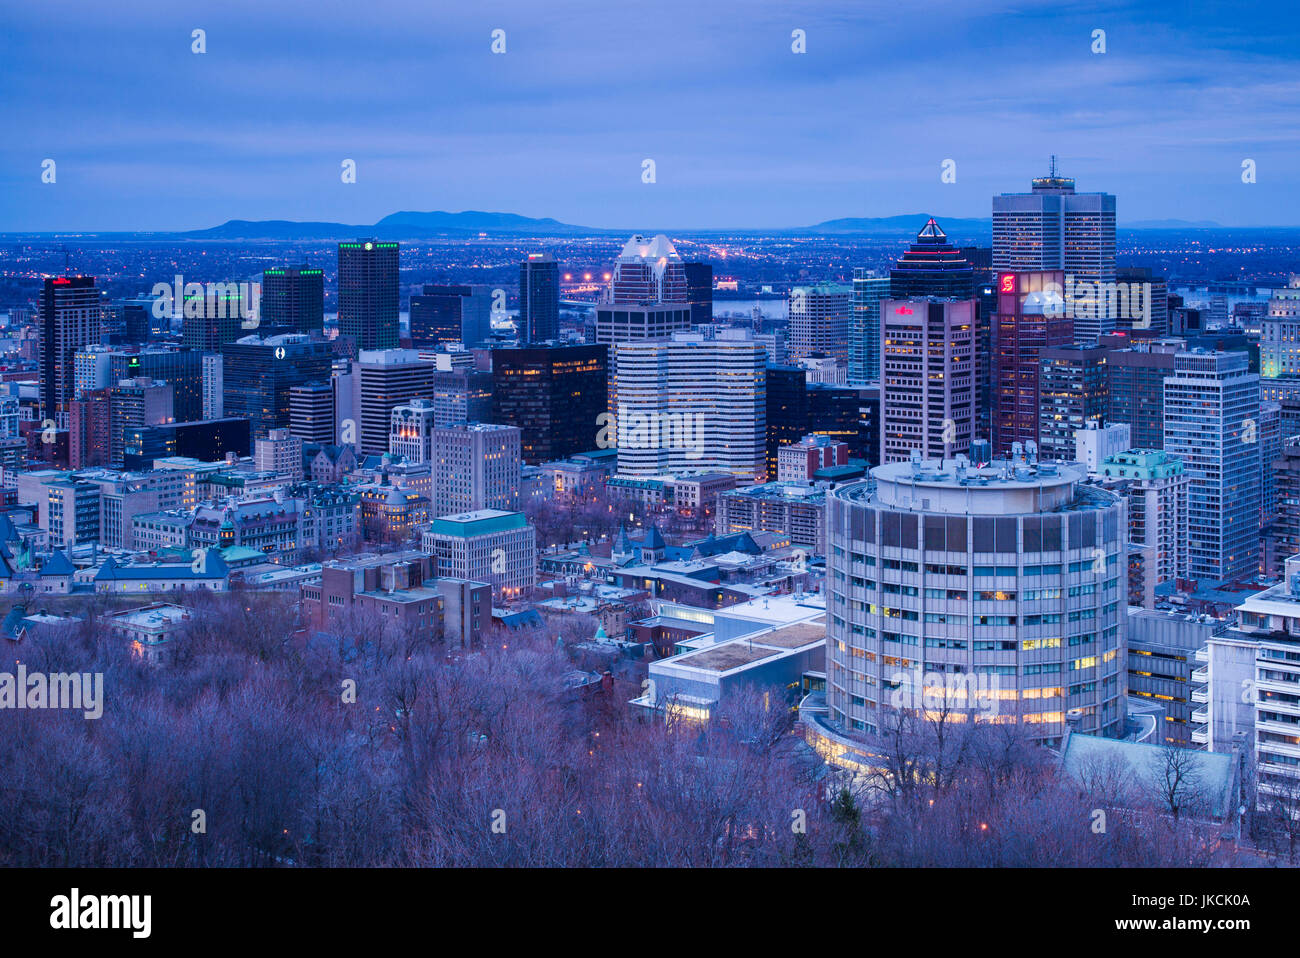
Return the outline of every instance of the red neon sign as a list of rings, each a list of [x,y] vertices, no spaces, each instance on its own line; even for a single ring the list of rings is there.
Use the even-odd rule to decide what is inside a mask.
[[[1000,278],[1000,292],[1007,293],[1016,293],[1016,279],[1014,274],[1003,274]]]
[[[901,306],[895,308],[895,313],[899,315],[913,315],[913,310],[909,307]]]

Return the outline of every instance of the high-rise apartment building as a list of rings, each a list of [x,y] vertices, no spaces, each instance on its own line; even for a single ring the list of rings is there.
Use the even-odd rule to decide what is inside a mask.
[[[1190,476],[1186,474],[1182,461],[1160,450],[1133,449],[1105,458],[1097,471],[1104,479],[1117,481],[1116,491],[1128,499],[1129,541],[1154,548],[1156,583],[1188,578],[1188,537]]]
[[[517,328],[518,338],[521,343],[536,343],[554,340],[558,336],[560,285],[558,264],[551,253],[534,253],[528,255],[520,264],[520,310]]]
[[[841,363],[848,364],[850,315],[853,290],[851,286],[830,283],[796,287],[791,288],[788,301],[790,356],[796,360],[818,353],[834,357]]]
[[[398,347],[399,327],[399,243],[383,242],[372,239],[338,243],[338,323],[340,334],[352,338],[357,351],[394,349]]]
[[[520,504],[520,476],[521,472],[520,431],[517,427],[495,424],[470,423],[434,429],[432,433],[432,507],[434,516],[485,509],[515,512]]]
[[[303,440],[285,428],[269,430],[266,437],[256,439],[254,451],[255,468],[260,472],[268,472],[293,481],[300,481],[303,477]]]
[[[58,426],[67,426],[68,405],[75,397],[75,354],[88,345],[101,342],[101,301],[93,276],[59,276],[45,278],[41,292],[39,326],[39,391],[40,413],[42,420],[54,420]]]
[[[224,386],[222,353],[204,353],[201,360],[202,376],[202,419],[217,419],[224,417]]]
[[[1249,372],[1246,353],[1193,351],[1176,354],[1173,374],[1164,380],[1164,451],[1183,460],[1189,479],[1189,576],[1212,581],[1255,578],[1259,564],[1260,499],[1258,426],[1260,401],[1259,376]]]
[[[881,426],[881,464],[908,461],[917,452],[924,459],[949,458],[970,447],[975,417],[974,337],[976,305],[974,299],[946,299],[929,297],[904,300],[888,299],[880,304],[882,329]]]
[[[611,348],[611,405],[617,430],[620,473],[628,475],[657,475],[687,471],[724,471],[749,480],[765,477],[766,350],[745,329],[720,329],[713,338],[700,333],[675,333],[671,338],[618,344]]]
[[[263,272],[260,317],[261,323],[267,333],[278,331],[310,334],[323,332],[324,310],[323,269],[304,266],[269,268]]]

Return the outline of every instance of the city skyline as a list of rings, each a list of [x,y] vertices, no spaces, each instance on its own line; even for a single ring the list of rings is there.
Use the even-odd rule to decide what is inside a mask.
[[[1300,192],[1292,118],[1300,101],[1290,70],[1300,19],[1280,4],[1260,4],[1253,18],[1223,4],[1116,4],[1084,13],[1045,3],[982,3],[955,9],[926,3],[905,11],[865,11],[850,3],[797,4],[736,14],[669,1],[651,9],[580,6],[561,22],[516,3],[486,12],[436,10],[409,3],[379,3],[364,28],[299,3],[264,9],[240,3],[195,15],[148,3],[127,11],[13,11],[8,18],[13,44],[5,65],[9,127],[25,132],[0,148],[0,231],[207,229],[234,218],[370,223],[399,209],[500,210],[600,228],[792,228],[839,218],[927,210],[946,217],[987,217],[992,194],[1026,189],[1055,153],[1080,190],[1120,194],[1119,223],[1167,219],[1211,220],[1226,226],[1300,225],[1290,213]],[[655,111],[619,109],[640,98],[663,101]],[[356,163],[356,182],[342,183],[341,163]],[[1256,182],[1241,181],[1247,159],[1255,161]],[[955,161],[955,182],[941,180],[945,160]],[[54,160],[55,182],[42,182],[45,160]],[[642,182],[646,159],[654,161],[655,182]],[[204,53],[192,53],[195,29],[203,31]]]

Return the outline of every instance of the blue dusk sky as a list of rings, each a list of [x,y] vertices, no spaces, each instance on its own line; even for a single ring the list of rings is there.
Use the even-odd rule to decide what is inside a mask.
[[[371,223],[394,210],[494,210],[609,228],[792,227],[840,217],[911,213],[987,217],[995,192],[1026,190],[1054,152],[1081,189],[1116,193],[1120,222],[1172,218],[1238,225],[1300,225],[1300,9],[1293,1],[1100,3],[879,0],[660,0],[656,2],[383,0],[6,2],[0,21],[0,231],[197,229],[237,218]],[[341,183],[342,160],[356,160],[357,183]],[[206,53],[192,53],[191,32],[206,30]],[[1257,183],[1241,182],[1245,159],[1256,161]],[[941,183],[941,165],[955,160],[956,183]],[[654,160],[656,183],[641,182],[644,159]],[[805,31],[806,53],[792,53],[794,30]],[[55,160],[55,183],[41,182],[45,159]],[[496,29],[505,30],[505,53],[491,52]],[[1091,52],[1097,29],[1105,31],[1106,53]]]

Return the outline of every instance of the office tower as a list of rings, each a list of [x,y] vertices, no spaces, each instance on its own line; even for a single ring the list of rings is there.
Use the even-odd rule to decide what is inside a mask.
[[[619,304],[615,305],[596,305],[596,342],[601,345],[608,345],[668,337],[677,332],[689,331],[691,320],[691,307],[687,304]]]
[[[324,303],[323,269],[303,266],[269,268],[263,272],[262,281],[260,320],[265,333],[282,332],[311,333],[323,332]]]
[[[1292,276],[1291,281],[1296,286],[1275,290],[1268,304],[1267,315],[1260,320],[1260,374],[1266,379],[1288,379],[1300,376],[1300,276]]]
[[[157,460],[176,458],[191,458],[207,462],[225,460],[227,456],[248,457],[253,451],[249,419],[239,417],[181,423],[164,423],[153,425],[128,427],[124,432],[123,468],[137,470],[153,468]]]
[[[1090,423],[1099,424],[1104,421],[1108,403],[1106,368],[1107,349],[1102,347],[1070,345],[1043,349],[1040,354],[1039,383],[1040,404],[1038,449],[1041,459],[1073,460],[1076,452],[1075,434]]]
[[[328,380],[292,386],[289,391],[289,432],[306,442],[333,446],[337,435],[333,384]]]
[[[815,354],[795,361],[804,371],[810,384],[847,385],[847,367],[841,363],[834,357]]]
[[[1155,581],[1159,583],[1188,578],[1188,548],[1190,476],[1186,472],[1183,461],[1160,450],[1133,449],[1104,458],[1097,472],[1105,479],[1121,481],[1115,491],[1128,499],[1129,541],[1154,548],[1155,566]]]
[[[123,316],[123,342],[127,344],[141,344],[148,340],[151,334],[152,306],[137,302],[124,302],[122,306]]]
[[[398,347],[399,327],[399,243],[371,240],[338,243],[338,323],[340,335],[351,337],[357,351],[393,349]]]
[[[553,255],[546,253],[534,253],[527,256],[520,264],[520,310],[517,328],[518,338],[521,343],[536,343],[554,340],[558,335],[560,290],[558,265]]]
[[[1214,581],[1254,578],[1259,566],[1260,466],[1258,428],[1260,399],[1259,376],[1250,373],[1245,353],[1193,351],[1177,353],[1173,374],[1164,380],[1164,452],[1182,459],[1189,478],[1189,577]]]
[[[675,333],[671,338],[619,344],[611,347],[611,403],[617,428],[618,471],[626,475],[654,475],[703,470],[728,472],[745,479],[762,479],[765,475],[766,351],[745,329],[721,329],[711,338],[699,333]]]
[[[273,473],[277,476],[296,481],[303,479],[303,440],[292,434],[288,429],[281,428],[268,430],[266,437],[255,440],[254,463],[256,471]]]
[[[1132,447],[1143,449],[1161,449],[1164,443],[1164,379],[1173,373],[1175,355],[1186,347],[1185,340],[1163,339],[1147,341],[1133,339],[1129,348],[1113,349],[1106,356],[1107,396],[1106,422],[1126,422],[1132,427]],[[1124,341],[1119,337],[1102,337],[1105,345]]]
[[[1065,316],[1060,292],[1065,278],[1060,271],[1041,272],[1002,272],[997,277],[997,311],[994,323],[991,426],[994,455],[1004,456],[1010,453],[1013,443],[1037,442],[1039,421],[1039,359],[1043,349],[1072,343],[1071,320]]]
[[[640,235],[633,236],[624,247],[615,263],[605,302],[615,304],[689,304],[687,280],[684,265],[674,246],[666,236],[660,234],[650,239]]]
[[[224,393],[223,358],[220,353],[204,353],[202,357],[202,419],[217,419],[224,417]]]
[[[516,598],[536,584],[536,532],[522,513],[485,509],[434,518],[422,538],[422,549],[437,559],[437,575],[491,584],[494,597],[500,599]]]
[[[101,342],[101,303],[94,276],[60,276],[45,278],[41,294],[39,328],[39,412],[42,420],[53,420],[60,426],[67,425],[68,405],[75,397],[75,354],[89,344]]]
[[[882,348],[881,405],[882,410],[881,463],[907,461],[918,451],[923,460],[949,458],[970,445],[975,414],[974,350],[975,300],[928,297],[903,300],[891,299],[881,302]]]
[[[410,306],[410,336],[413,344],[423,346],[459,343],[469,347],[491,339],[491,295],[486,288],[467,285],[425,284],[422,295],[412,295]]]
[[[1273,482],[1278,508],[1271,527],[1274,557],[1280,562],[1291,556],[1300,554],[1300,436],[1292,436],[1285,439],[1278,455],[1264,467],[1273,473]]]
[[[918,233],[915,241],[897,262],[890,272],[890,298],[900,300],[929,296],[960,299],[974,298],[976,291],[974,268],[951,242],[932,217]]]
[[[1123,621],[1125,550],[1124,505],[1116,495],[1087,484],[1078,464],[1034,464],[1022,456],[977,470],[961,458],[928,465],[910,462],[883,464],[870,471],[875,483],[846,484],[828,493],[827,702],[833,724],[847,731],[879,736],[898,726],[900,710],[950,708],[970,722],[977,710],[986,721],[1019,724],[1030,737],[1051,747],[1066,733],[1066,714],[1078,709],[1084,733],[1120,736],[1126,723]],[[924,690],[936,684],[957,693],[949,700],[924,699]]]
[[[810,382],[806,387],[808,417],[804,432],[825,436],[846,443],[851,457],[872,462],[879,454],[879,416],[876,417],[874,444],[872,440],[872,424],[866,420],[863,408],[869,404],[863,397],[868,392],[863,388]]]
[[[123,380],[112,388],[110,403],[110,466],[119,467],[123,464],[125,452],[125,434],[127,429],[169,422],[173,421],[173,391],[170,384],[145,378]]]
[[[401,456],[410,464],[430,463],[434,462],[433,435],[436,423],[434,402],[427,399],[412,399],[409,403],[393,407],[391,418],[388,451],[395,456]]]
[[[609,348],[601,345],[547,346],[496,349],[492,354],[492,421],[520,427],[523,460],[531,465],[565,458],[597,448],[608,409]],[[611,435],[607,445],[615,445]]]
[[[1054,156],[1049,176],[1033,179],[1030,193],[1008,193],[993,197],[993,269],[999,273],[1018,272],[1063,271],[1062,287],[1074,320],[1072,334],[1074,342],[1088,343],[1115,329],[1115,317],[1103,291],[1115,282],[1115,196],[1104,193],[1075,193],[1075,179],[1057,176]]]
[[[492,415],[492,373],[473,369],[460,369],[444,368],[440,366],[434,377],[433,390],[433,401],[435,409],[434,424],[440,427],[466,422],[480,422],[490,420]]]
[[[417,350],[389,350],[362,351],[353,367],[354,408],[358,419],[357,430],[358,450],[361,455],[381,455],[388,451],[389,437],[393,408],[419,398],[427,398],[431,395],[436,366],[433,362],[423,361]]]
[[[70,402],[69,431],[69,465],[73,470],[109,465],[112,450],[111,413],[111,388],[82,390],[79,398]]]
[[[110,357],[110,382],[115,383],[124,379],[144,377],[169,382],[173,388],[173,414],[176,421],[196,421],[204,418],[203,354],[187,349],[171,349],[150,347],[134,352],[114,351]]]
[[[249,335],[223,347],[223,396],[224,412],[227,417],[243,417],[249,419],[252,438],[264,437],[270,429],[288,428],[290,424],[290,391],[293,386],[330,380],[334,351],[329,343],[303,334],[280,334],[267,337]]]
[[[810,482],[818,471],[848,464],[849,448],[847,444],[822,435],[808,434],[796,443],[781,447],[778,451],[778,482]]]
[[[182,345],[188,349],[203,353],[220,352],[225,344],[235,341],[261,322],[256,317],[257,304],[245,300],[244,293],[249,287],[234,283],[214,284],[196,294],[183,294],[182,310]]]
[[[1116,281],[1118,287],[1127,291],[1128,300],[1132,307],[1140,304],[1142,315],[1137,315],[1138,309],[1118,310],[1115,319],[1115,330],[1127,332],[1136,337],[1157,338],[1169,336],[1169,295],[1166,277],[1154,275],[1150,268],[1129,266],[1117,268]]]
[[[876,276],[871,269],[854,268],[850,309],[851,313],[848,352],[847,382],[854,386],[880,382],[880,301],[891,296],[891,278]],[[773,357],[772,362],[784,361]]]
[[[691,307],[691,327],[713,323],[713,268],[711,264],[699,262],[683,263],[687,288],[687,299]]]
[[[521,466],[520,431],[517,427],[494,424],[471,423],[433,429],[431,439],[433,475],[432,507],[436,516],[483,509],[514,511],[519,507]]]
[[[852,286],[824,283],[811,286],[798,286],[791,289],[788,302],[790,356],[796,360],[818,353],[836,357],[841,363],[848,364],[849,332]]]
[[[800,367],[768,363],[766,367],[765,442],[766,478],[770,481],[776,481],[779,473],[779,449],[795,443],[808,433],[809,411],[808,386],[804,370]]]

